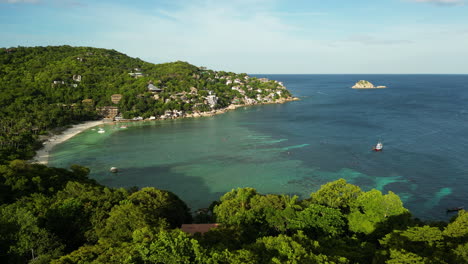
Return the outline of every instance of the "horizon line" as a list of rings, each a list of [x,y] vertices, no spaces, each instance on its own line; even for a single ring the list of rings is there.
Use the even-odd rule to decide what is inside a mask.
[[[247,73],[250,75],[468,75],[468,73]]]

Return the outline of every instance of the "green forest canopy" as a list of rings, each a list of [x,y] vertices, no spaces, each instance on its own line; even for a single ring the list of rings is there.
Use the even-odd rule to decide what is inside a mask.
[[[218,107],[225,107],[241,96],[241,89],[248,98],[256,98],[278,88],[278,82],[253,79],[235,90],[224,80],[247,79],[247,75],[207,70],[182,62],[155,64],[132,58],[113,50],[82,47],[47,47],[0,49],[0,164],[0,263],[468,263],[468,214],[463,210],[449,222],[426,222],[413,218],[395,193],[384,194],[377,190],[364,191],[342,179],[324,185],[307,199],[301,200],[294,196],[271,194],[260,194],[253,188],[237,188],[225,194],[206,211],[196,214],[173,193],[152,187],[124,189],[107,188],[88,178],[89,169],[74,164],[70,169],[53,168],[16,159],[31,157],[38,146],[38,136],[55,128],[99,117],[98,107],[112,105],[110,96],[117,93],[124,95],[118,106],[127,117],[157,115],[167,110],[202,111],[208,109],[202,99],[211,91],[219,97]],[[202,235],[191,236],[179,230],[182,223],[216,223],[221,225]],[[153,99],[146,87],[149,82],[164,88],[158,99]],[[194,90],[199,91],[183,105],[175,95]],[[286,89],[280,96],[290,96]],[[135,78],[137,71],[145,76]]]
[[[48,133],[52,129],[99,118],[103,107],[117,106],[123,118],[141,117],[146,118],[165,114],[167,110],[189,113],[196,111],[207,111],[226,107],[234,103],[243,103],[249,98],[260,102],[291,97],[290,92],[277,82],[248,77],[245,73],[241,74],[210,70],[179,61],[170,63],[156,64],[145,62],[137,58],[132,58],[113,50],[84,47],[58,46],[34,47],[0,48],[0,121],[0,160],[7,160],[31,158],[40,145],[37,140],[39,135]],[[211,93],[217,97],[216,105],[210,106],[207,101],[207,96]],[[149,83],[162,90],[155,96],[148,88]],[[118,103],[112,102],[111,97],[114,93],[123,96]]]
[[[220,200],[213,203],[208,212],[192,215],[185,203],[172,193],[151,187],[127,190],[107,188],[87,178],[88,169],[75,165],[69,170],[52,168],[17,160],[0,166],[0,263],[246,263],[468,263],[468,213],[462,211],[449,222],[426,223],[412,217],[397,195],[391,192],[384,194],[376,190],[364,191],[342,179],[324,185],[308,199],[300,200],[295,196],[271,194],[260,194],[253,188],[237,188],[223,195]],[[202,235],[190,236],[179,229],[182,223],[217,222],[220,226]]]

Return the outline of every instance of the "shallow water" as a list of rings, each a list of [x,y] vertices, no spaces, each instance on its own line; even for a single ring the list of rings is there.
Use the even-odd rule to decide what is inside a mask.
[[[53,166],[67,167],[75,163],[92,168],[91,177],[110,187],[151,186],[172,191],[178,195],[194,209],[207,206],[226,192],[237,187],[253,187],[262,193],[279,193],[296,194],[305,199],[325,183],[342,177],[366,190],[373,188],[397,193],[415,216],[425,219],[447,219],[445,208],[467,205],[468,168],[465,148],[468,144],[468,75],[266,75],[271,79],[282,81],[301,100],[279,105],[267,105],[241,108],[218,116],[193,119],[129,123],[127,130],[113,125],[105,125],[106,134],[98,134],[96,130],[88,130],[58,146],[52,151],[49,164]],[[367,79],[377,85],[387,85],[388,89],[356,90],[348,88],[361,79]],[[384,142],[384,152],[372,153],[371,148],[379,139]],[[107,171],[114,165],[122,171],[114,175]]]

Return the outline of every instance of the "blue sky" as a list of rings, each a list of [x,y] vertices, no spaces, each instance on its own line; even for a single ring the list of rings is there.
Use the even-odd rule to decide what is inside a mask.
[[[61,45],[88,46],[114,49],[133,57],[137,57],[153,63],[159,63],[180,60],[217,70],[253,73],[459,73],[468,73],[468,0],[307,0],[202,0],[194,1],[174,0],[142,1],[106,0],[102,1],[76,0],[0,0],[0,47]]]

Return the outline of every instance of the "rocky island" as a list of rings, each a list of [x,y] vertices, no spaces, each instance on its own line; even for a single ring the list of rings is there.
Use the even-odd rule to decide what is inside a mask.
[[[374,86],[371,82],[364,80],[360,80],[351,88],[356,89],[371,89],[384,88],[388,88],[385,86]]]

